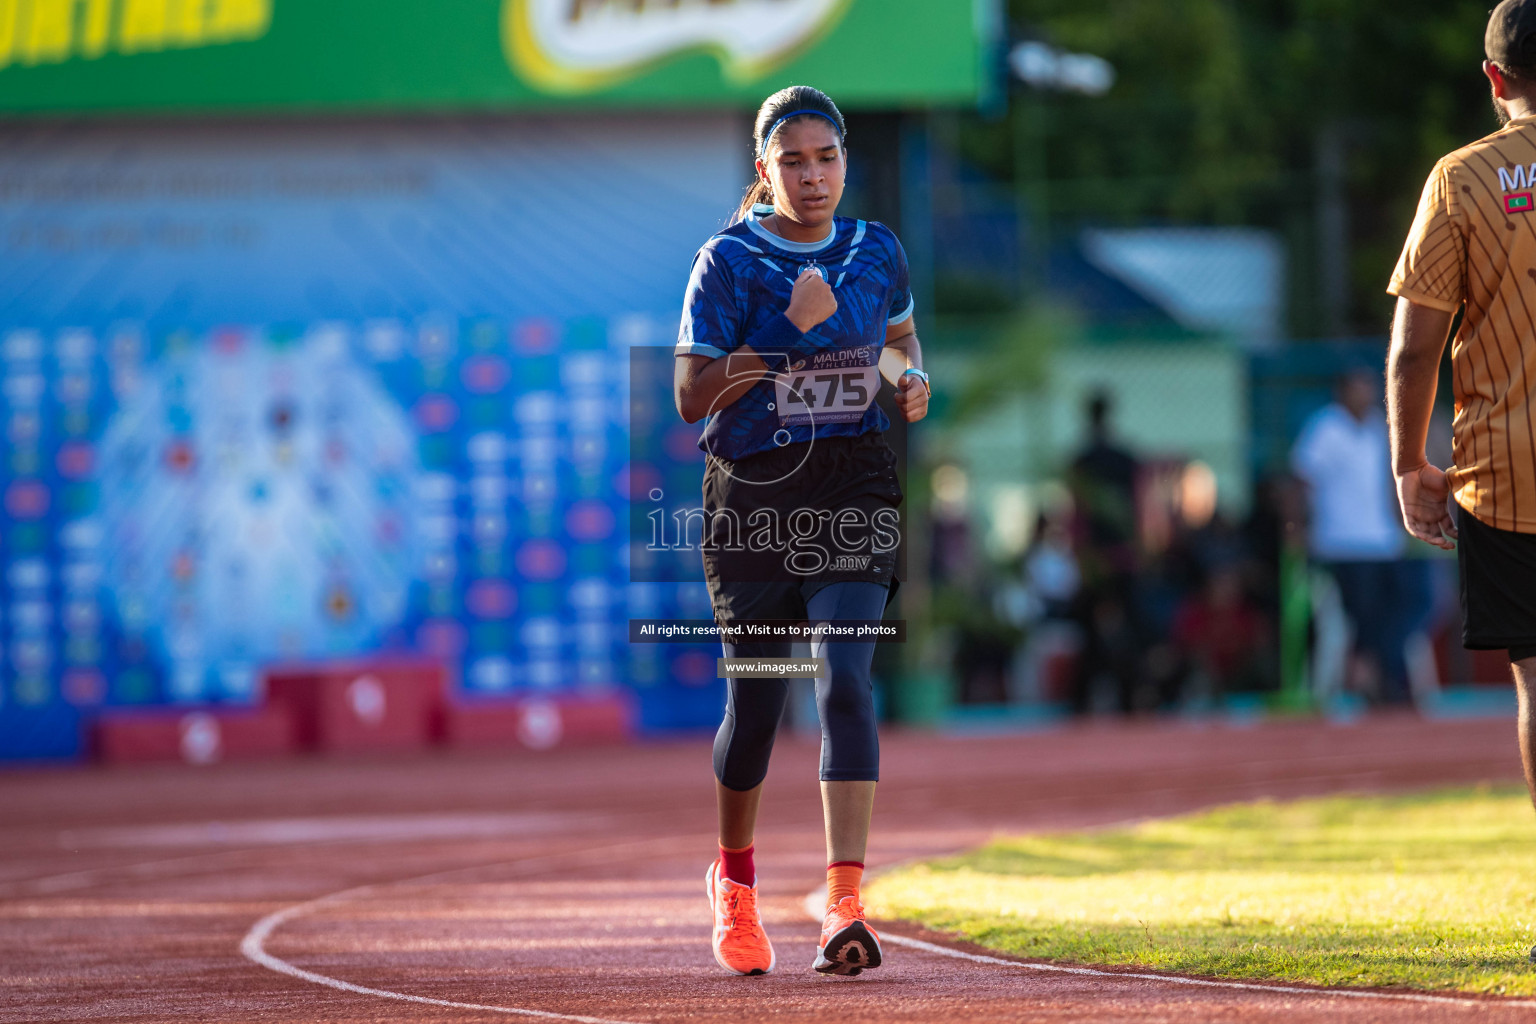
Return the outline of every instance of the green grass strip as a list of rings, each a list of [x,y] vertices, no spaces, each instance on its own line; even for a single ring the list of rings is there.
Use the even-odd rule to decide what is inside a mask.
[[[1199,975],[1351,986],[1391,986],[1513,995],[1536,995],[1536,968],[1527,957],[1536,937],[1536,819],[1523,789],[1479,787],[1394,797],[1349,797],[1240,805],[1113,830],[1006,838],[963,856],[911,866],[878,878],[864,896],[875,916],[911,920],[1011,955],[1088,964],[1131,965]]]

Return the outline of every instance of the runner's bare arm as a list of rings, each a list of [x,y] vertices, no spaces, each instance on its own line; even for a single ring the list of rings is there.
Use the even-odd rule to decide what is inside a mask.
[[[1442,549],[1453,549],[1457,532],[1448,508],[1449,486],[1443,468],[1430,465],[1425,454],[1428,429],[1436,392],[1438,372],[1453,314],[1399,297],[1393,324],[1387,371],[1387,397],[1392,465],[1404,524],[1412,536]]]
[[[902,377],[895,399],[896,405],[908,422],[915,422],[926,416],[929,402],[929,389],[914,375]],[[885,347],[901,354],[908,368],[923,369],[921,348],[911,317],[903,322],[887,328]]]
[[[695,423],[716,409],[727,407],[736,401],[769,372],[767,365],[750,347],[744,345],[725,356],[679,355],[675,358],[674,395],[676,406],[685,423]]]

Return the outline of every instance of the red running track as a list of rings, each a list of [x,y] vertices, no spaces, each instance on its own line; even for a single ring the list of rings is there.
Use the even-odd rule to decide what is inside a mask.
[[[709,746],[700,741],[604,750],[380,761],[291,761],[271,764],[0,773],[0,1021],[291,1022],[586,1020],[647,1022],[808,1021],[1531,1021],[1536,1002],[1378,998],[1275,986],[1189,985],[1122,970],[1076,973],[1021,961],[955,959],[955,946],[890,945],[885,966],[856,979],[825,978],[809,971],[818,929],[801,904],[823,873],[815,747],[785,736],[776,753],[757,846],[765,913],[780,967],[767,978],[726,977],[711,959],[702,876],[713,849]],[[1388,718],[1343,727],[1311,722],[1241,728],[1167,723],[1084,727],[1046,733],[983,737],[887,736],[870,866],[963,849],[996,832],[1101,825],[1259,797],[1408,789],[1520,777],[1512,722]],[[892,939],[942,939],[886,924]]]

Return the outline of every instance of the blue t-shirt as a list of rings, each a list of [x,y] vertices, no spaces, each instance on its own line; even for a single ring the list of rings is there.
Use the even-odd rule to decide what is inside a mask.
[[[794,281],[809,263],[820,267],[838,302],[837,312],[799,339],[788,351],[758,351],[777,376],[761,380],[734,403],[709,415],[700,442],[701,449],[731,461],[815,437],[854,436],[889,427],[888,419],[873,400],[880,385],[878,361],[888,326],[907,321],[914,313],[906,255],[895,235],[883,224],[836,216],[829,236],[821,242],[799,243],[780,238],[759,223],[772,207],[758,206],[743,220],[708,240],[694,258],[675,354],[727,357],[788,308]]]

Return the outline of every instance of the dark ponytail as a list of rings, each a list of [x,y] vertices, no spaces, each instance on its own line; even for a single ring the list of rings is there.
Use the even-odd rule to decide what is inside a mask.
[[[774,93],[763,102],[755,118],[753,138],[753,160],[757,160],[763,152],[765,138],[779,120],[788,114],[798,111],[813,111],[808,116],[823,115],[835,125],[841,143],[845,140],[846,132],[844,118],[832,100],[824,92],[808,86],[791,86]],[[744,219],[756,203],[772,204],[772,190],[759,176],[747,188],[733,221],[738,222]],[[794,117],[779,129],[801,121],[802,117]]]

